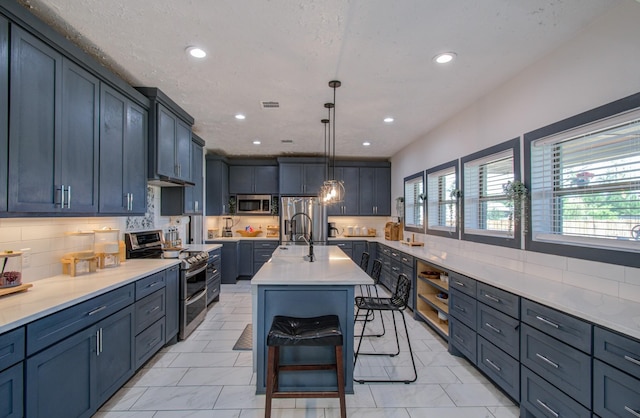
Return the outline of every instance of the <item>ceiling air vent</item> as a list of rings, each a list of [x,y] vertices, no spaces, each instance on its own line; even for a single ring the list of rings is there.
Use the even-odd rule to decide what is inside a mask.
[[[280,107],[280,106],[279,102],[273,101],[261,101],[261,108],[264,109],[275,109]]]
[[[288,139],[281,140],[281,143],[286,144],[292,144],[293,142],[293,140],[289,139]]]

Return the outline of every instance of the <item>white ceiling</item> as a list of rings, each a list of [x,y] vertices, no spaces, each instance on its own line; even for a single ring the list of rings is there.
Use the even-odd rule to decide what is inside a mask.
[[[323,154],[324,132],[320,120],[328,115],[322,104],[332,101],[333,93],[327,83],[335,78],[343,83],[336,93],[336,155],[356,157],[389,157],[580,32],[581,28],[620,2],[629,0],[200,0],[21,0],[34,11],[135,86],[159,87],[195,118],[194,132],[206,140],[206,148],[230,155]],[[456,61],[439,67],[431,59],[442,51],[456,51]],[[209,55],[200,62],[185,55],[186,46],[200,45]],[[261,110],[260,101],[279,101],[280,109]],[[233,118],[238,111],[247,115],[243,122]],[[397,121],[387,125],[381,120],[390,115]],[[373,144],[366,149],[361,144],[365,139]],[[257,147],[251,143],[257,138],[263,143]],[[293,144],[282,144],[281,140],[293,140]]]

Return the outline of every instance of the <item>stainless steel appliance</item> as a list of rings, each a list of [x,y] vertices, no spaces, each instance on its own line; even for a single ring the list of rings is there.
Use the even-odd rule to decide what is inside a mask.
[[[190,219],[189,224],[189,236],[187,242],[190,244],[203,244],[203,215],[193,215],[188,218]]]
[[[238,214],[271,214],[271,195],[238,195],[236,204]]]
[[[328,237],[330,238],[336,238],[339,232],[335,222],[329,222],[327,226],[328,230]]]
[[[225,217],[224,220],[225,224],[223,228],[223,231],[222,236],[225,237],[232,237],[233,235],[232,229],[233,225],[233,219],[230,217]]]
[[[179,338],[184,339],[203,321],[207,310],[207,270],[209,254],[203,251],[191,251],[187,249],[180,252],[180,273],[179,296],[180,302],[179,313],[180,319]],[[163,258],[162,230],[153,230],[140,232],[125,233],[126,259],[144,258]]]
[[[280,210],[281,218],[281,244],[299,244],[306,245],[311,233],[315,244],[326,244],[327,236],[327,215],[326,208],[320,204],[318,198],[314,197],[282,197]]]

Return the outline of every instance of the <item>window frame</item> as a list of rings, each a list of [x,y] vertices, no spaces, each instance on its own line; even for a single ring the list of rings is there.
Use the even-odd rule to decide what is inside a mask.
[[[429,188],[429,174],[436,173],[448,169],[453,168],[455,173],[456,183],[456,188],[460,191],[460,178],[459,159],[456,159],[431,168],[425,171],[425,186],[427,197],[425,205],[425,228],[426,234],[450,238],[459,239],[460,229],[460,212],[459,207],[461,198],[457,198],[456,209],[456,218],[455,229],[450,229],[441,227],[435,228],[431,228],[429,224],[429,207],[430,197],[432,192]],[[448,200],[444,200],[443,203],[448,202]],[[439,199],[438,202],[442,202]]]
[[[424,233],[425,226],[426,222],[426,200],[423,200],[421,205],[422,217],[422,221],[423,223],[420,227],[416,226],[409,226],[407,223],[407,219],[406,215],[407,209],[406,182],[419,178],[422,180],[423,188],[423,193],[426,193],[426,188],[424,171],[420,172],[404,178],[403,186],[404,206],[404,214],[403,212],[404,220],[404,230],[407,231],[420,233]]]
[[[636,94],[623,98],[535,130],[524,135],[525,161],[525,171],[530,180],[532,176],[532,150],[535,141],[547,137],[559,134],[565,131],[576,129],[587,125],[596,123],[640,108],[640,92]],[[638,252],[617,249],[599,248],[579,245],[575,243],[565,243],[545,242],[533,240],[531,213],[529,211],[527,233],[525,237],[525,246],[527,250],[576,258],[634,267],[640,267],[640,257]]]
[[[522,222],[528,219],[528,215],[523,212],[521,222],[513,222],[513,237],[505,235],[501,236],[497,234],[482,234],[465,232],[465,212],[466,208],[465,201],[466,192],[464,188],[465,182],[465,175],[464,171],[465,163],[471,162],[510,150],[513,152],[513,170],[514,181],[522,181],[521,170],[520,145],[520,137],[512,139],[466,156],[460,159],[460,183],[463,196],[460,200],[461,208],[459,212],[462,215],[459,220],[462,240],[506,247],[520,249],[522,242]],[[524,210],[528,210],[527,206]]]

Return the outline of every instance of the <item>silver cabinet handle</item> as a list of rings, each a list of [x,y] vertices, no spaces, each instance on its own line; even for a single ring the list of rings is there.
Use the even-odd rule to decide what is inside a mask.
[[[67,208],[71,208],[71,186],[68,186],[67,189]]]
[[[455,304],[454,307],[457,310],[461,312],[466,312],[466,309],[463,307],[459,305]]]
[[[195,211],[198,211],[199,209],[199,201],[195,201],[194,203],[195,209]]]
[[[454,279],[454,284],[455,284],[461,287],[465,287],[465,284],[459,281],[455,281]]]
[[[637,411],[627,406],[624,406],[624,409],[628,412],[632,414],[634,416],[640,418],[640,412]]]
[[[93,315],[107,308],[107,306],[105,305],[102,306],[97,308],[93,310],[88,313],[89,316]]]
[[[545,409],[557,418],[559,417],[559,414],[539,399],[536,399],[536,402]]]
[[[634,364],[639,365],[640,365],[640,360],[638,360],[634,358],[627,355],[626,356],[625,354],[624,359]]]
[[[65,186],[63,185],[61,185],[61,208],[65,208]]]
[[[544,361],[555,368],[559,368],[559,365],[556,363],[550,360],[546,357],[538,353],[536,353],[536,356]]]
[[[162,308],[159,306],[155,306],[155,307],[147,312],[147,314],[150,314]]]
[[[464,339],[458,335],[456,334],[454,334],[454,338],[459,341],[459,342],[464,343]]]
[[[408,262],[410,260],[406,259],[408,258],[402,257],[402,259],[404,262]]]
[[[100,338],[99,339],[99,351],[100,353],[103,352],[103,330],[104,329],[100,328],[99,333]]]
[[[497,333],[501,334],[501,330],[491,324],[487,322],[486,321],[485,326],[488,328]]]
[[[484,294],[485,298],[486,298],[494,302],[499,303],[502,301],[500,299],[489,294]]]
[[[96,333],[96,355],[99,356],[100,354],[100,330],[97,330]]]
[[[491,366],[498,371],[501,371],[501,368],[489,359],[487,358],[484,360]]]
[[[555,328],[559,329],[560,325],[553,322],[539,315],[535,318],[542,322]]]
[[[130,193],[130,209],[128,210],[132,211],[133,209],[133,205],[134,197],[133,193]]]

